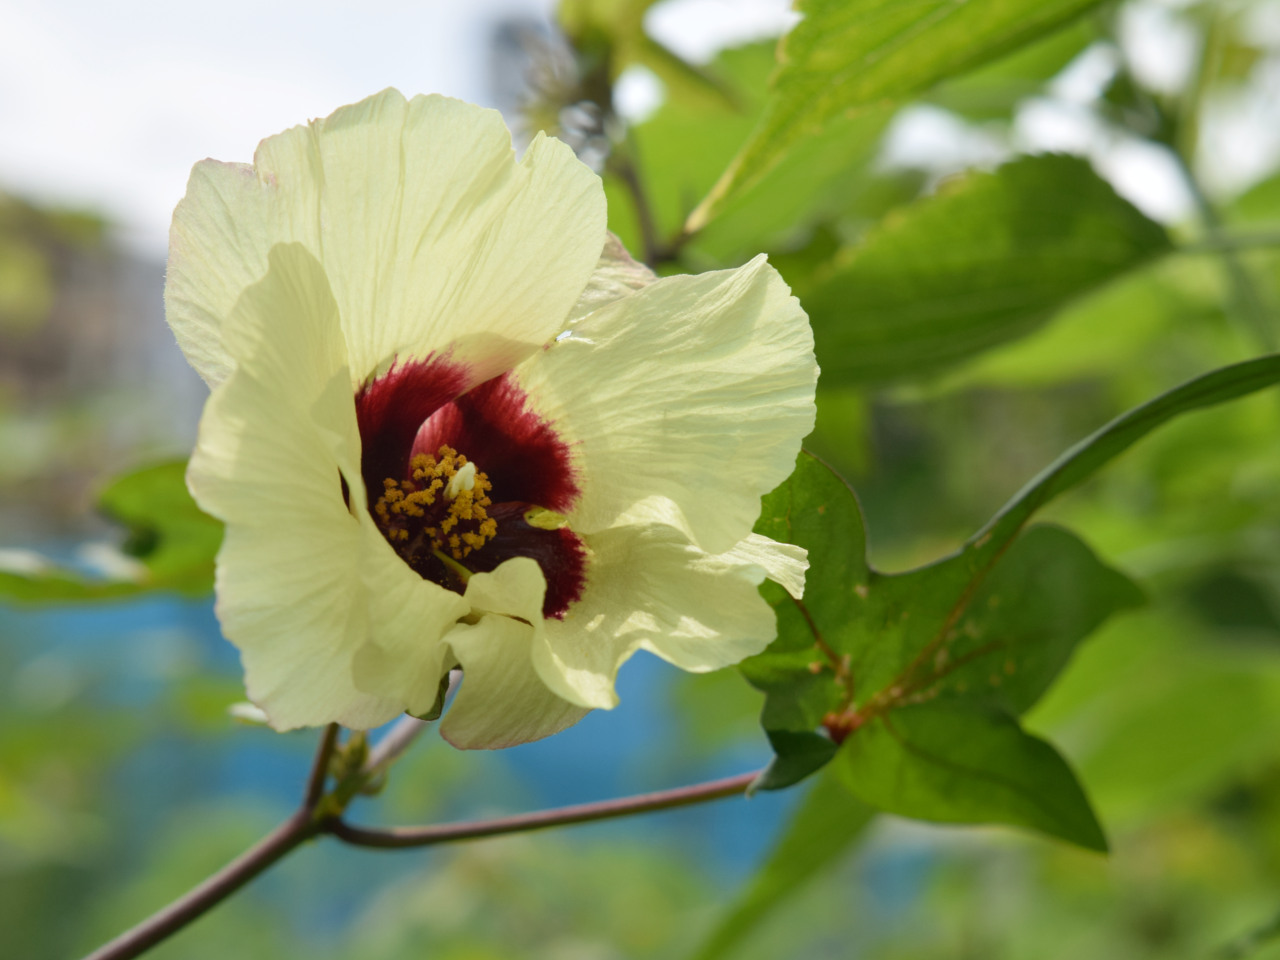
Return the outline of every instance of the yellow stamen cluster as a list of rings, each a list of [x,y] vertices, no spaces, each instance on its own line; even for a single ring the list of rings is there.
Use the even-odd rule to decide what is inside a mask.
[[[470,483],[449,484],[468,463],[466,456],[443,444],[435,457],[419,453],[411,462],[412,479],[398,481],[392,478],[384,479],[384,491],[374,507],[375,516],[386,537],[395,545],[417,552],[447,551],[454,560],[461,560],[493,538],[497,530],[496,521],[488,516],[487,509],[492,503],[487,493],[493,488],[485,473],[468,471],[462,477],[470,477]],[[410,543],[419,531],[429,538],[429,543]],[[426,521],[421,525],[414,523],[414,519]]]

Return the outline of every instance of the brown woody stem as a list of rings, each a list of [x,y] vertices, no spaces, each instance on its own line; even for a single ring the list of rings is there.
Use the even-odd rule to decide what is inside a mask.
[[[337,816],[325,816],[326,804],[339,792],[340,784],[326,794],[331,762],[337,746],[338,727],[334,723],[325,728],[309,775],[302,804],[287,820],[230,864],[157,913],[89,955],[85,960],[131,960],[205,914],[303,843],[326,832],[351,845],[379,848],[410,848],[599,820],[696,804],[742,793],[759,773],[753,772],[697,785],[495,819],[430,826],[378,830],[349,825]],[[367,779],[377,776],[409,745],[425,724],[408,718],[396,726],[374,749],[360,771]],[[328,805],[340,808],[345,804],[340,798]]]

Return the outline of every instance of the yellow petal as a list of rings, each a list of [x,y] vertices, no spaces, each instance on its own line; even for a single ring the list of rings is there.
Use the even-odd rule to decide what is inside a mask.
[[[396,354],[407,360],[453,348],[455,359],[475,365],[478,380],[502,371],[559,332],[599,258],[605,235],[605,203],[599,179],[560,142],[539,136],[517,164],[500,114],[441,96],[405,98],[390,89],[307,126],[294,128],[261,143],[252,166],[205,161],[194,168],[186,196],[175,211],[166,286],[166,314],[188,359],[211,385],[230,372],[233,351],[222,326],[240,291],[264,275],[268,251],[277,243],[299,241],[321,262],[338,305],[354,385],[386,366]]]
[[[227,524],[217,568],[217,611],[225,635],[241,649],[249,695],[278,729],[336,721],[355,726],[372,726],[399,712],[394,702],[356,690],[351,678],[351,658],[367,631],[359,581],[360,525],[342,500],[340,475],[358,484],[358,439],[337,311],[318,263],[299,245],[272,249],[266,276],[243,293],[226,321],[237,345],[233,373],[212,393],[203,416],[187,479],[198,504]]]
[[[691,539],[710,553],[725,552],[748,535],[760,509],[760,498],[789,475],[802,438],[813,428],[817,369],[808,319],[780,276],[761,257],[737,270],[661,279],[611,303],[575,324],[570,333],[516,369],[535,409],[552,422],[573,451],[582,496],[569,515],[571,528],[583,535],[605,530],[640,499],[657,495],[678,506]]]
[[[792,581],[798,560],[783,548],[769,558],[771,541],[760,537],[716,556],[702,551],[675,527],[658,523],[621,525],[585,538],[593,553],[586,592],[561,621],[544,621],[545,645],[534,647],[534,659],[541,675],[559,696],[589,707],[610,708],[618,702],[614,686],[617,670],[636,650],[645,649],[685,670],[704,672],[733,664],[764,649],[777,633],[773,609],[760,597],[757,588],[766,576],[766,566],[787,570]]]
[[[466,595],[475,612],[486,611],[476,624],[459,624],[446,638],[463,669],[463,683],[442,724],[441,734],[458,748],[501,748],[546,737],[576,723],[589,710],[556,696],[545,684],[532,663],[532,649],[537,645],[542,626],[541,607],[546,583],[535,560],[517,557],[504,563],[491,573],[473,574],[468,583]]]
[[[457,621],[470,613],[470,606],[462,596],[419,576],[398,556],[366,512],[362,511],[363,548],[360,569],[368,611],[368,640],[356,652],[353,665],[355,687],[370,694],[391,699],[416,716],[427,712],[434,704],[441,678],[453,662],[444,637]]]
[[[337,721],[355,728],[374,726],[434,695],[445,651],[440,637],[469,609],[463,598],[417,576],[396,556],[363,508],[365,494],[359,471],[359,440],[337,309],[319,263],[299,244],[273,247],[265,279],[247,288],[225,323],[235,349],[233,373],[213,392],[202,419],[198,444],[189,469],[189,484],[202,507],[228,524],[217,571],[217,610],[225,635],[241,649],[249,694],[279,729]],[[381,677],[369,665],[382,652],[397,666]],[[343,499],[342,478],[347,482],[352,511]]]
[[[476,613],[483,613],[478,623],[459,623],[445,639],[462,665],[462,686],[440,725],[440,735],[460,749],[496,749],[541,739],[580,721],[589,711],[550,692],[532,663],[531,650],[541,642],[543,595],[548,588],[538,564],[525,556],[508,560],[491,573],[474,573],[467,582],[466,599]]]
[[[498,749],[540,739],[572,726],[589,711],[556,697],[540,680],[530,663],[529,652],[533,631],[529,625],[500,615],[484,615],[476,625],[459,624],[449,636],[451,644],[467,658],[462,685],[441,726],[441,735],[459,749]]]

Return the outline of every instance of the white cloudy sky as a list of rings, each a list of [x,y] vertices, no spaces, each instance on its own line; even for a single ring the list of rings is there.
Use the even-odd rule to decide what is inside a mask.
[[[511,14],[549,16],[555,0],[225,0],[217,3],[143,0],[0,0],[0,186],[37,199],[99,208],[122,226],[125,239],[148,253],[163,252],[169,217],[193,162],[204,157],[247,161],[260,138],[392,85],[408,93],[439,92],[482,103],[490,102],[485,45],[492,23]],[[780,30],[789,17],[787,0],[669,0],[651,15],[650,27],[690,57],[706,58],[715,47]]]

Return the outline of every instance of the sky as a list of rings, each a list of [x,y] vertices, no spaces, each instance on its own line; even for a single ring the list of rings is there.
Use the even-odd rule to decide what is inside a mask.
[[[493,24],[507,16],[550,17],[555,0],[383,0],[358,4],[349,0],[221,0],[217,3],[74,0],[0,0],[0,187],[42,202],[95,208],[119,225],[124,241],[144,254],[164,255],[169,220],[193,163],[204,157],[248,162],[259,139],[393,85],[407,94],[437,92],[491,106],[486,42]],[[705,61],[720,47],[779,32],[792,20],[787,0],[667,0],[650,13],[650,30],[687,57]]]

